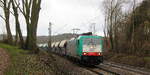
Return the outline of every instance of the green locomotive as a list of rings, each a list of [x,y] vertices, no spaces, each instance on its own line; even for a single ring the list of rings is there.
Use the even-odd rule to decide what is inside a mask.
[[[99,36],[89,35],[81,35],[75,38],[70,39],[72,40],[65,40],[58,42],[57,43],[58,46],[54,46],[54,47],[52,46],[54,52],[55,52],[62,55],[73,57],[78,59],[85,63],[87,63],[93,65],[97,65],[103,62],[103,54],[102,56],[103,48],[103,37]],[[52,43],[53,46],[56,43]],[[58,44],[59,42],[59,46]]]

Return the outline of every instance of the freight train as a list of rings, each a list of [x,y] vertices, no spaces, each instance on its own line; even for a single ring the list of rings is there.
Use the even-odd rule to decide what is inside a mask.
[[[97,65],[103,62],[103,53],[102,55],[103,49],[103,38],[102,36],[98,36],[90,34],[82,34],[69,40],[64,40],[56,42],[53,42],[51,45],[51,51],[61,55],[67,56],[79,59],[82,62],[87,63],[93,65]]]

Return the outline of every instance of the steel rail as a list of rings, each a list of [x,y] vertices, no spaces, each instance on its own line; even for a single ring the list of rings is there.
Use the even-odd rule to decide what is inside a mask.
[[[101,65],[106,66],[108,66],[113,68],[117,68],[131,72],[132,72],[143,75],[150,75],[150,72],[148,72],[136,69],[137,68],[132,68],[128,66],[122,65],[124,66],[116,64],[108,62],[106,62]]]

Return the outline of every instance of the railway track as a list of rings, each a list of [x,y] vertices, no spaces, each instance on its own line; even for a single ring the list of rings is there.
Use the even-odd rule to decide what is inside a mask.
[[[150,72],[140,70],[135,68],[131,68],[130,66],[120,65],[113,63],[107,62],[102,63],[104,64],[99,65],[99,67],[104,68],[108,70],[112,70],[111,71],[119,74],[120,75],[150,75]]]
[[[116,73],[103,68],[96,66],[92,67],[94,68],[88,68],[90,67],[86,68],[86,69],[92,72],[97,75],[120,75]]]
[[[120,75],[116,73],[108,70],[97,66],[85,66],[79,63],[77,63],[78,61],[74,60],[73,58],[67,58],[63,56],[63,58],[64,58],[70,61],[78,66],[79,66],[86,69],[86,70],[93,72],[93,74],[95,74],[95,75]],[[44,49],[46,51],[46,49],[43,48],[41,48]],[[57,54],[56,55],[60,56],[60,55]],[[62,56],[61,56],[62,57]]]
[[[67,59],[75,64],[77,64],[77,65],[86,69],[94,73],[94,74],[101,75],[150,75],[150,72],[148,71],[149,72],[140,70],[139,69],[131,68],[131,66],[129,66],[118,64],[111,62],[105,62],[101,64],[96,66],[90,67],[83,66],[79,64],[76,63],[78,62],[71,58],[65,58]],[[45,48],[41,48],[46,51],[48,49]]]
[[[150,72],[141,70],[139,70],[135,68],[128,67],[124,65],[122,65],[124,66],[113,63],[108,62],[106,63],[107,62],[103,63],[94,67],[95,68],[85,68],[87,69],[94,73],[98,75],[150,75]]]

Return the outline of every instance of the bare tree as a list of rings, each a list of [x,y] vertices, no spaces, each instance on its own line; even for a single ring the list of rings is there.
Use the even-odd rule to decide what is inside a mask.
[[[124,13],[121,11],[122,5],[124,1],[118,0],[106,0],[104,1],[105,13],[106,13],[105,16],[105,35],[108,36],[109,39],[112,47],[113,52],[121,52],[126,53],[124,52],[131,54],[141,54],[139,55],[143,54],[144,56],[144,52],[146,54],[150,53],[148,51],[149,42],[150,26],[149,13],[148,15],[150,8],[149,10],[150,6],[149,4],[150,2],[149,0],[144,0],[140,5],[136,3],[136,0],[129,1],[133,4],[132,7],[132,11],[127,11],[129,12]],[[121,50],[118,50],[119,49]]]
[[[22,0],[22,9],[20,9],[23,14],[26,21],[27,27],[27,36],[25,46],[27,49],[33,50],[37,50],[36,42],[37,32],[37,28],[39,16],[40,11],[41,7],[40,8],[41,2],[41,0]]]
[[[19,13],[18,15],[19,11],[18,13],[19,6],[16,0],[12,0],[12,5],[14,13],[15,20],[16,26],[16,45],[18,41],[18,37],[19,35],[19,40],[21,48],[24,48],[24,42],[22,34],[20,27],[19,17]]]
[[[105,14],[105,19],[106,29],[104,29],[108,31],[104,31],[108,33],[107,34],[109,38],[111,44],[111,48],[112,50],[115,49],[116,51],[117,45],[117,31],[118,33],[117,29],[118,25],[117,27],[118,23],[118,19],[120,19],[119,15],[120,15],[122,5],[124,2],[124,0],[105,0],[103,4],[104,4]]]
[[[12,34],[10,28],[10,21],[9,23],[10,14],[11,0],[0,0],[0,1],[2,5],[1,6],[3,9],[4,13],[4,17],[1,16],[5,21],[7,33],[7,41],[9,44],[13,44],[13,39]]]

